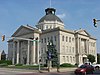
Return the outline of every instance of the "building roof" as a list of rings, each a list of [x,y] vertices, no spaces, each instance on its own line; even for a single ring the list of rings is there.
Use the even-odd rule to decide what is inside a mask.
[[[60,18],[53,14],[49,14],[47,15],[46,15],[40,19],[38,23],[44,22],[44,20],[47,21],[57,21],[63,23]]]
[[[61,31],[69,33],[74,34],[74,31],[72,30],[68,30],[58,27],[57,28],[49,29],[42,31],[41,35],[42,34],[44,34],[56,31]]]
[[[28,33],[32,32],[36,33],[40,33],[39,29],[33,27],[29,25],[23,26],[25,25],[21,25],[14,33],[11,37],[15,37],[18,32],[22,29],[24,28],[31,31],[26,32],[21,32],[20,35],[22,35],[24,33]],[[19,35],[18,34],[18,36],[19,36]]]
[[[46,15],[41,18],[38,23],[40,23],[46,21],[57,21],[63,23],[61,19],[55,15],[55,11],[57,11],[53,8],[47,8],[46,10],[45,8]]]

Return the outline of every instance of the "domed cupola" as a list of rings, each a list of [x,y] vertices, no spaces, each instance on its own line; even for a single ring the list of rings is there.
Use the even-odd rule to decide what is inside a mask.
[[[40,23],[46,21],[57,21],[63,23],[60,18],[59,18],[55,15],[56,9],[52,8],[47,8],[46,10],[45,8],[46,15],[40,19],[38,23]]]
[[[64,28],[64,25],[61,19],[55,15],[56,9],[52,8],[47,8],[46,10],[45,8],[46,15],[41,18],[38,23],[38,25],[36,25],[36,27],[42,30],[55,28],[58,27]]]

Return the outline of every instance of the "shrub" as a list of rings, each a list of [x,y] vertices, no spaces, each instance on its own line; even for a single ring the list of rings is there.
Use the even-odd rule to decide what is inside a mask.
[[[22,66],[24,64],[17,64],[14,66]]]
[[[74,67],[76,66],[69,63],[64,63],[59,66],[61,67]]]
[[[12,63],[12,61],[10,60],[0,60],[0,64],[2,64],[6,63],[7,65],[11,65]]]

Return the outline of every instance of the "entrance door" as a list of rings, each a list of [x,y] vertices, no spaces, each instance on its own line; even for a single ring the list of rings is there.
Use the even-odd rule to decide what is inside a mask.
[[[83,63],[87,62],[87,58],[85,57],[83,57]]]

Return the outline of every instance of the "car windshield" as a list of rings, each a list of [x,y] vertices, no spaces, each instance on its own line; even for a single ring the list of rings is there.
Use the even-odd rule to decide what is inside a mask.
[[[78,68],[86,68],[88,66],[84,65],[82,65]]]
[[[93,66],[91,65],[82,65],[78,68],[93,68]]]

